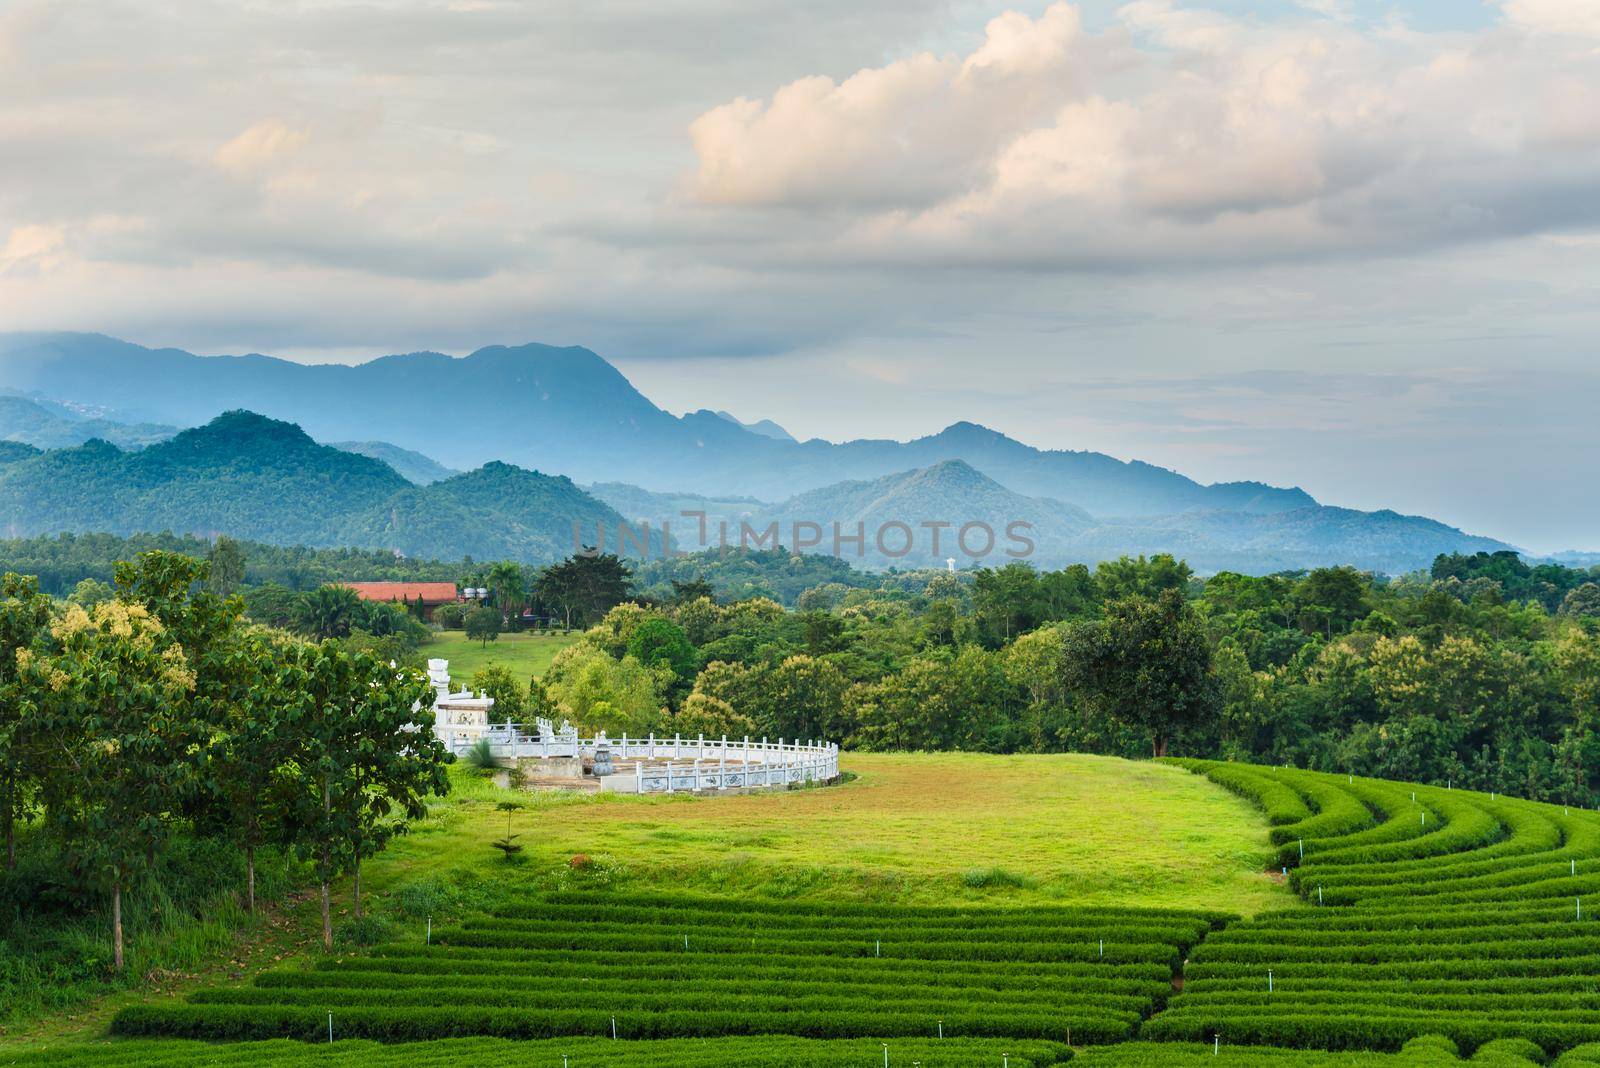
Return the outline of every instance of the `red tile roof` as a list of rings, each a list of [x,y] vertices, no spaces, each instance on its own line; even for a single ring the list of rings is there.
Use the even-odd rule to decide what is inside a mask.
[[[420,598],[425,605],[457,601],[457,586],[451,582],[349,582],[342,584],[356,591],[361,599],[369,601],[416,601]]]

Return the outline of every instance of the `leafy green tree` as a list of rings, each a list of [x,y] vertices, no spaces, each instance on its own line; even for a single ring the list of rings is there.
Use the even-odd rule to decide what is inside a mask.
[[[1570,591],[1563,600],[1560,609],[1560,614],[1571,618],[1590,619],[1600,618],[1600,584],[1590,582],[1577,587]]]
[[[125,966],[121,895],[148,869],[167,830],[167,816],[176,809],[195,772],[187,751],[173,740],[182,736],[195,679],[182,649],[144,606],[116,600],[97,605],[92,613],[73,605],[51,628],[53,647],[46,655],[28,658],[27,670],[37,691],[46,694],[40,709],[40,728],[54,757],[45,780],[49,816],[78,867],[111,896],[114,962],[119,972]]]
[[[393,669],[365,654],[351,654],[331,640],[298,650],[289,664],[295,701],[284,710],[285,727],[299,742],[297,755],[289,767],[295,849],[312,867],[320,886],[324,949],[332,949],[330,884],[346,871],[354,876],[353,894],[356,916],[360,917],[360,860],[379,851],[391,836],[404,830],[404,819],[422,817],[427,795],[447,792],[446,753],[429,728],[433,691],[421,673]]]
[[[680,606],[689,604],[700,599],[715,600],[713,585],[701,576],[681,581],[675,579],[670,581],[671,595],[671,603]]]
[[[804,655],[794,655],[787,658],[766,674],[767,714],[765,721],[758,721],[767,733],[792,738],[840,740],[850,734],[852,725],[846,721],[844,697],[848,682],[838,668],[827,660]]]
[[[1176,559],[1171,554],[1161,553],[1147,558],[1142,555],[1136,558],[1124,556],[1114,561],[1104,561],[1097,565],[1093,578],[1102,602],[1111,602],[1133,596],[1155,599],[1167,590],[1184,591],[1194,574],[1187,563]]]
[[[681,688],[686,689],[692,684],[699,666],[698,654],[682,628],[670,620],[657,616],[642,620],[628,638],[627,653],[647,667],[662,665],[670,670]]]
[[[256,852],[269,838],[271,828],[283,820],[280,801],[289,766],[298,754],[298,743],[279,711],[295,703],[297,678],[283,644],[261,635],[242,636],[213,658],[208,670],[222,711],[212,743],[204,750],[201,771],[206,788],[219,802],[236,841],[241,845],[245,857],[247,909],[253,913],[256,906]]]
[[[523,722],[526,699],[522,688],[510,671],[499,664],[490,664],[478,670],[471,679],[471,690],[494,699],[493,717],[498,722]]]
[[[592,622],[629,597],[631,588],[631,570],[618,556],[603,553],[594,555],[579,554],[543,569],[535,585],[536,593],[542,601],[557,606],[561,612],[567,629]]]
[[[1085,702],[1111,719],[1148,731],[1155,757],[1166,756],[1172,738],[1186,728],[1213,723],[1220,711],[1221,697],[1212,667],[1212,651],[1203,624],[1177,588],[1168,588],[1154,600],[1137,595],[1108,603],[1103,619],[1071,625],[1064,635],[1063,664],[1064,682]]]
[[[222,535],[217,538],[207,558],[210,565],[207,581],[208,589],[220,597],[230,597],[244,585],[246,574],[246,556],[240,544],[232,538]]]
[[[866,748],[900,750],[950,749],[976,751],[1005,751],[1011,748],[1010,726],[1020,695],[1007,678],[997,655],[972,644],[953,654],[941,652],[912,659],[902,669],[855,694],[860,741]]]
[[[96,605],[114,598],[116,592],[109,584],[94,578],[85,578],[78,582],[67,599],[69,603],[75,604],[86,609],[91,609]]]
[[[973,600],[977,618],[992,637],[995,644],[1006,644],[1031,627],[1038,590],[1038,574],[1030,565],[1017,561],[996,569],[982,568],[974,573]]]
[[[1354,622],[1367,614],[1366,597],[1367,579],[1353,568],[1316,568],[1295,586],[1292,599],[1298,610],[1298,621],[1301,628],[1309,633],[1320,633],[1330,639],[1336,633],[1347,631]]]
[[[619,660],[593,646],[580,643],[558,652],[542,681],[558,712],[586,732],[603,730],[615,735],[625,731],[638,736],[662,725],[663,694],[675,682],[670,670],[648,668],[630,655]]]
[[[695,736],[741,738],[758,735],[760,731],[755,722],[748,717],[739,714],[725,701],[702,694],[690,694],[672,718],[670,728],[673,732],[690,737]]]
[[[464,621],[464,627],[467,639],[479,641],[485,649],[489,642],[497,640],[501,631],[502,621],[501,614],[498,610],[486,607],[479,607],[468,612]]]
[[[25,803],[39,772],[30,759],[29,739],[41,694],[36,681],[25,678],[25,668],[48,633],[51,618],[50,599],[40,593],[36,579],[7,572],[0,580],[0,818],[4,825],[7,871],[15,868],[15,824],[27,811]]]

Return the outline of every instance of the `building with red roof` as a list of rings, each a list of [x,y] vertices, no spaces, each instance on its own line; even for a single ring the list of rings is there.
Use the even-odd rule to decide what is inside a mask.
[[[420,601],[424,617],[430,618],[435,607],[442,604],[456,602],[459,598],[457,586],[452,582],[347,582],[341,584],[355,591],[362,600],[414,605]]]

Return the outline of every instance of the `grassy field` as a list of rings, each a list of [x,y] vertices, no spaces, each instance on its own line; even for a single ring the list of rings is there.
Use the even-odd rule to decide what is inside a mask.
[[[842,763],[856,780],[836,787],[726,798],[509,795],[458,770],[455,793],[436,807],[437,816],[395,844],[370,869],[369,884],[380,892],[428,875],[552,889],[576,880],[612,882],[632,890],[683,889],[707,893],[890,901],[927,904],[963,902],[1086,904],[1217,909],[1250,915],[1265,908],[1292,906],[1296,899],[1262,872],[1271,855],[1262,814],[1246,802],[1179,768],[1082,755],[848,754]],[[527,805],[511,817],[527,863],[508,867],[488,843],[506,832],[506,817],[492,806],[508,795]],[[593,862],[578,875],[570,864],[580,854]]]
[[[527,632],[501,634],[498,639],[485,645],[467,638],[463,631],[442,631],[423,644],[421,652],[428,658],[449,659],[452,677],[459,685],[465,685],[478,670],[492,664],[504,666],[521,684],[534,675],[542,675],[558,651],[576,642],[578,636]]]

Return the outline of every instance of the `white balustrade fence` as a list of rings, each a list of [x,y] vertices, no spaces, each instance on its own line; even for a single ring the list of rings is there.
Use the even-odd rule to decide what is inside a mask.
[[[775,787],[828,781],[838,776],[838,745],[815,741],[690,737],[605,737],[582,738],[569,729],[556,733],[548,722],[540,722],[531,732],[521,724],[487,725],[479,736],[488,741],[495,759],[508,762],[529,759],[594,759],[604,751],[616,770],[602,779],[603,788],[611,791],[653,793]]]

